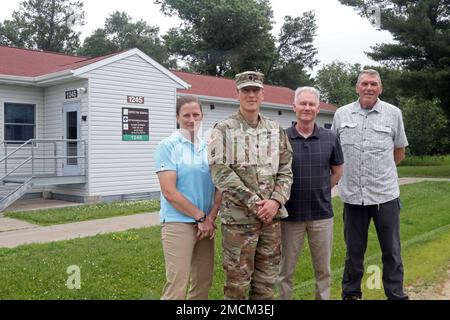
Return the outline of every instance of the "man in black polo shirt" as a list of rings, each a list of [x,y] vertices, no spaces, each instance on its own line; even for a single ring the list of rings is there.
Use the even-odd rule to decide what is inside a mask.
[[[319,127],[315,122],[316,117],[320,110],[320,94],[314,87],[301,87],[295,91],[294,105],[297,121],[294,125],[286,130],[293,149],[293,159],[292,166],[294,177],[290,198],[286,205],[289,214],[288,218],[282,220],[282,259],[280,275],[280,299],[292,299],[293,281],[296,264],[302,249],[305,235],[307,233],[315,274],[316,282],[315,299],[320,300],[325,300],[330,298],[331,275],[330,264],[333,233],[333,214],[331,202],[331,190],[337,183],[342,175],[344,159],[340,143],[335,133],[330,130]]]

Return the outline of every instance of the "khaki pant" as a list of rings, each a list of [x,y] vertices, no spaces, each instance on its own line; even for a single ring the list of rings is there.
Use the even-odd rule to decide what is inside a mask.
[[[331,278],[330,264],[333,236],[333,224],[334,218],[321,220],[301,222],[282,221],[281,229],[282,231],[282,260],[279,280],[280,282],[280,299],[289,301],[292,297],[294,275],[297,262],[302,250],[304,241],[305,233],[307,234],[316,281],[315,286],[315,300],[328,300],[330,296]]]
[[[166,283],[160,300],[184,300],[185,298],[189,300],[204,300],[208,299],[208,291],[212,285],[212,281],[214,268],[214,240],[205,239],[197,241],[196,236],[197,230],[192,223],[165,223],[162,227],[162,241],[166,270]],[[189,279],[191,283],[186,297],[186,295]]]

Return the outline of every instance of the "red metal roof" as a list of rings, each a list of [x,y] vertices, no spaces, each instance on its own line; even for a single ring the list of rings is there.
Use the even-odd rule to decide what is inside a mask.
[[[35,77],[53,73],[65,70],[74,70],[96,62],[117,54],[117,53],[105,56],[94,58],[87,57],[73,56],[58,53],[25,49],[16,48],[0,45],[0,74],[14,76]]]
[[[189,73],[185,72],[175,71],[171,70],[174,74],[192,86],[190,89],[182,90],[178,90],[178,92],[196,95],[233,99],[237,99],[236,86],[234,80],[226,78]],[[289,88],[270,85],[264,85],[264,100],[268,103],[273,103],[291,106],[294,98],[295,91]],[[330,111],[335,112],[337,108],[335,106],[321,102],[321,108]]]

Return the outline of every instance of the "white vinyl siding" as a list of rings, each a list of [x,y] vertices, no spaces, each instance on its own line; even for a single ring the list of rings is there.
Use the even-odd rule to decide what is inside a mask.
[[[228,104],[222,104],[214,103],[214,108],[212,111],[210,105],[213,103],[201,101],[204,113],[203,124],[202,123],[203,137],[207,138],[208,130],[212,129],[215,124],[227,118],[238,110],[237,100],[236,105]],[[282,109],[274,109],[262,106],[262,114],[266,117],[278,122],[285,130],[292,125],[292,121],[296,121],[296,115],[292,110]],[[319,126],[323,127],[325,123],[331,123],[333,118],[332,114],[319,113],[317,117],[316,122]],[[281,111],[281,115],[279,115],[279,111]]]
[[[44,111],[45,123],[45,129],[43,133],[43,139],[59,140],[64,139],[63,106],[64,102],[70,101],[71,102],[78,101],[81,103],[80,128],[80,139],[84,140],[88,143],[88,122],[81,121],[81,115],[88,115],[88,105],[89,101],[88,97],[89,89],[87,93],[79,93],[78,98],[66,100],[65,97],[65,92],[71,90],[84,87],[88,87],[88,80],[79,80],[47,88],[44,95],[45,99],[45,107]],[[77,184],[73,185],[68,185],[49,187],[46,189],[55,193],[76,196],[88,196],[88,184]],[[59,160],[57,164],[57,171],[58,175],[63,175],[63,160]],[[58,146],[58,150],[62,152],[64,146],[60,143]],[[48,165],[49,171],[53,171],[53,162]],[[49,153],[53,152],[53,147],[47,146]],[[61,152],[57,156],[62,156]]]
[[[0,85],[0,119],[1,127],[0,131],[1,141],[4,142],[4,104],[9,102],[16,103],[30,104],[35,105],[35,138],[40,138],[43,134],[42,132],[44,127],[43,108],[43,100],[42,89],[25,87],[7,86]],[[22,152],[18,152],[14,154],[14,158],[24,157],[21,159],[12,159],[7,161],[7,172],[15,168],[23,162],[25,157],[30,157],[31,152],[29,147],[24,147]],[[21,142],[17,144],[7,144],[9,145],[2,144],[0,147],[0,157],[4,157],[6,153],[10,154],[12,151],[21,146]],[[31,173],[31,163],[28,163],[18,170],[14,172],[14,175],[26,175]],[[5,161],[1,165],[0,169],[1,175],[5,174]]]
[[[9,102],[11,103],[30,104],[35,105],[35,123],[36,125],[35,138],[39,139],[44,136],[43,132],[45,127],[43,89],[37,88],[16,86],[0,85],[0,122],[1,126],[0,133],[0,141],[4,142],[4,104]],[[2,143],[0,147],[0,158],[3,158],[7,153],[9,154],[22,144],[10,144],[6,145]],[[14,175],[27,175],[31,173],[31,163],[28,163],[18,170],[14,172]],[[7,172],[17,167],[25,159],[12,159],[7,161]],[[31,149],[28,147],[24,147],[22,152],[18,152],[14,154],[14,157],[29,157],[31,154]],[[0,174],[2,177],[5,173],[5,162],[0,164]],[[40,191],[35,188],[32,192]]]
[[[161,140],[170,135],[176,130],[176,117],[175,110],[177,90],[181,85],[138,55],[133,55],[126,58],[112,62],[77,76],[76,80],[66,82],[46,88],[0,85],[0,141],[4,140],[4,102],[31,104],[36,105],[36,139],[50,139],[59,140],[64,139],[64,123],[63,104],[68,101],[77,101],[81,104],[80,115],[80,139],[86,140],[86,173],[89,183],[63,186],[50,186],[40,190],[47,190],[59,194],[81,197],[112,197],[124,195],[155,192],[160,191],[158,180],[154,170],[154,151]],[[122,111],[124,107],[149,109],[149,141],[122,141]],[[214,124],[225,119],[238,110],[238,101],[228,103],[223,101],[219,103],[203,102],[204,114],[203,128],[204,136],[208,137],[206,132],[213,128]],[[263,107],[262,112],[265,116],[279,122],[283,128],[289,127],[296,117],[292,110]],[[87,87],[87,93],[80,93],[77,99],[65,100],[65,91]],[[332,122],[332,114],[319,114],[317,121],[320,126]],[[144,97],[144,104],[127,104],[127,96],[135,96]],[[54,161],[47,161],[39,164],[48,174],[53,173]],[[63,176],[62,160],[58,160],[56,173]],[[41,155],[53,155],[53,147],[46,147]],[[0,151],[0,158],[4,155],[3,145]],[[209,109],[211,104],[215,106],[214,110]],[[86,121],[81,120],[82,116],[86,117]],[[11,161],[8,166],[15,165]],[[0,167],[1,173],[4,168]],[[59,150],[64,146],[60,145]]]
[[[43,96],[43,89],[39,88],[35,88],[14,86],[0,85],[0,121],[1,125],[0,136],[0,141],[4,141],[4,104],[8,102],[13,103],[27,104],[31,104],[36,106],[36,139],[42,136],[44,126],[43,107],[44,103]]]
[[[164,138],[170,135],[176,128],[175,108],[176,100],[176,88],[178,84],[144,60],[135,55],[88,72],[85,76],[90,80],[90,110],[89,114],[90,132],[90,165],[89,169],[90,191],[90,196],[111,196],[138,193],[156,192],[160,190],[154,168],[153,153],[158,143]],[[122,141],[122,107],[135,108],[144,108],[149,110],[149,141]],[[144,104],[127,104],[127,96],[142,96],[145,100]]]

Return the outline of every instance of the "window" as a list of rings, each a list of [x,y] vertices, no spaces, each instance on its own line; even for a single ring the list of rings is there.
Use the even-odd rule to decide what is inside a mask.
[[[329,129],[331,129],[332,125],[331,123],[325,123],[324,126],[324,128]]]
[[[4,103],[4,141],[24,142],[35,138],[35,129],[36,125],[35,116],[35,105],[30,104]]]

